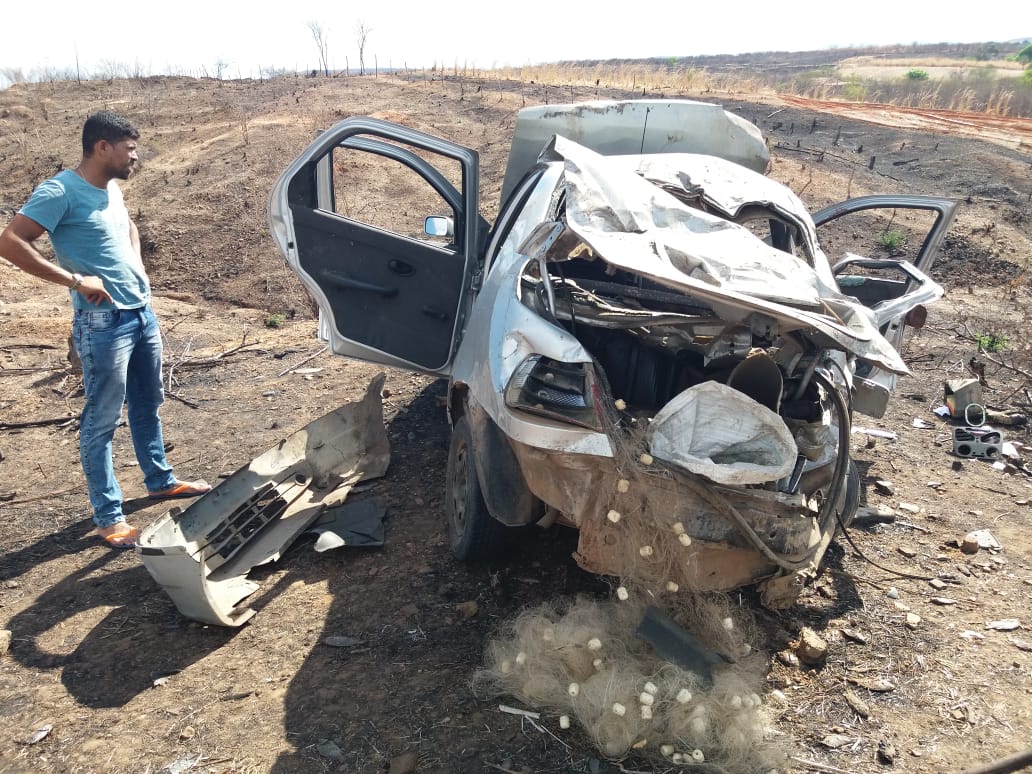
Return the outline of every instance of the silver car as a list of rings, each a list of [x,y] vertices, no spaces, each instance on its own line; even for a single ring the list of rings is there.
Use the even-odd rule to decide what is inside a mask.
[[[765,176],[769,150],[758,128],[720,106],[686,101],[637,100],[534,107],[519,111],[494,224],[480,215],[480,180],[477,151],[370,116],[349,118],[322,133],[283,173],[270,196],[269,221],[275,241],[320,308],[320,332],[337,354],[448,378],[452,437],[448,463],[446,507],[451,548],[461,560],[486,556],[506,546],[515,527],[560,522],[579,528],[578,562],[589,571],[625,576],[670,591],[728,589],[757,582],[769,607],[787,607],[817,567],[835,531],[848,524],[859,502],[859,476],[849,454],[853,412],[881,416],[897,375],[908,371],[899,353],[905,323],[922,324],[923,306],[943,293],[927,272],[958,205],[954,200],[907,195],[862,197],[810,214],[792,190]],[[870,244],[874,234],[921,228],[911,260],[893,254],[903,238],[882,239],[882,256],[861,256],[844,249],[832,265],[817,238],[847,215],[861,220],[827,239]]]

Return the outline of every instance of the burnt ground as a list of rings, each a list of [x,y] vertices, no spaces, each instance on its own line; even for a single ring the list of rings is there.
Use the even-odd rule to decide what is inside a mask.
[[[393,453],[388,475],[352,496],[379,499],[388,512],[385,547],[314,553],[309,537],[298,541],[278,563],[257,570],[256,619],[238,631],[202,626],[184,619],[131,552],[111,552],[93,536],[78,463],[75,416],[81,405],[80,383],[64,358],[70,308],[64,293],[2,266],[0,274],[0,626],[13,632],[9,653],[0,658],[0,771],[380,772],[405,752],[426,772],[666,771],[649,760],[603,761],[587,737],[542,718],[554,737],[497,710],[497,701],[473,694],[469,682],[492,630],[526,606],[582,593],[606,596],[610,583],[580,571],[570,557],[576,537],[562,528],[527,535],[505,562],[461,565],[447,551],[443,518],[443,486],[449,434],[441,381],[389,370],[384,411]],[[950,427],[932,414],[945,379],[963,376],[973,355],[986,364],[988,402],[1027,415],[1028,349],[1030,151],[1020,137],[983,139],[910,125],[901,129],[767,98],[706,94],[757,122],[771,140],[773,174],[813,206],[872,192],[938,193],[965,201],[934,273],[949,289],[922,330],[908,335],[905,352],[914,374],[901,380],[887,417],[856,424],[897,433],[896,441],[853,436],[866,505],[892,508],[895,522],[854,530],[829,553],[825,572],[794,608],[778,616],[755,608],[770,661],[769,688],[785,692],[787,707],[770,700],[773,732],[793,750],[787,771],[954,771],[1025,749],[1032,734],[1027,600],[1032,579],[1030,477],[951,455]],[[486,212],[493,215],[515,110],[527,103],[629,95],[491,81],[427,78],[290,79],[245,83],[169,79],[21,86],[0,93],[0,209],[8,219],[38,181],[77,160],[77,132],[83,114],[103,106],[123,110],[141,124],[144,166],[125,191],[141,230],[176,382],[162,414],[178,474],[216,481],[310,420],[361,394],[378,368],[321,355],[304,364],[309,373],[283,373],[317,351],[310,302],[275,252],[264,223],[265,200],[275,176],[318,130],[349,114],[373,114],[443,135],[481,150]],[[125,430],[116,435],[116,463],[134,522],[144,525],[164,512],[145,500]],[[805,624],[830,644],[825,666],[804,671],[776,657]],[[1004,550],[965,555],[953,543],[973,529],[991,529]],[[836,232],[828,253],[873,250],[870,228]],[[979,354],[975,339],[992,333],[1007,340],[1002,352]],[[849,685],[870,705],[865,719],[842,698]],[[893,690],[874,693],[851,680],[891,680]],[[894,764],[878,763],[880,740],[896,748]],[[64,423],[12,429],[7,424],[66,417]],[[362,640],[348,649],[324,644],[333,634]],[[1016,631],[989,630],[986,622],[1018,618]],[[821,743],[832,732],[849,740],[835,750]],[[944,589],[884,569],[945,581]],[[1025,429],[1004,428],[1005,437],[1027,441]],[[891,495],[874,488],[877,479],[891,480]],[[50,734],[28,745],[33,732],[47,725]],[[213,364],[204,359],[246,344]]]

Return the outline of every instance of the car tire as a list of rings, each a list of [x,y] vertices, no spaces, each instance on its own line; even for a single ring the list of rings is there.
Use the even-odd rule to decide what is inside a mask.
[[[500,554],[508,543],[507,528],[491,516],[484,499],[476,468],[471,430],[468,419],[465,415],[458,418],[453,427],[447,465],[445,498],[448,536],[450,547],[454,556],[461,561],[474,561],[491,558]]]

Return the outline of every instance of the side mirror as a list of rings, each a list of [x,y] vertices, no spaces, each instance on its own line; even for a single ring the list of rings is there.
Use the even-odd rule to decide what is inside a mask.
[[[436,237],[443,237],[450,238],[454,236],[454,223],[452,219],[444,216],[427,216],[424,222],[424,232],[427,236]]]

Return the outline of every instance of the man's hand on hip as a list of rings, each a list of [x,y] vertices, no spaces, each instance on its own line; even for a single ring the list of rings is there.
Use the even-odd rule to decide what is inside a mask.
[[[94,304],[99,304],[105,301],[112,302],[112,298],[105,289],[101,278],[94,276],[84,276],[76,290],[86,298],[89,303]]]

